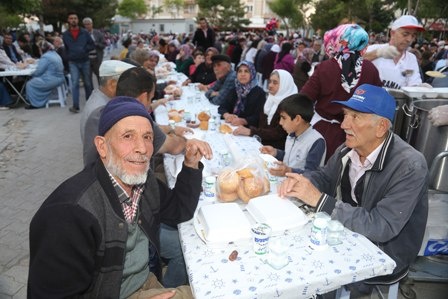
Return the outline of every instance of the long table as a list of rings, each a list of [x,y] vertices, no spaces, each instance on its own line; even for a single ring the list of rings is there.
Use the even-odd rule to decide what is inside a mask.
[[[310,223],[299,229],[285,231],[281,237],[288,245],[288,256],[289,264],[280,270],[276,270],[263,261],[263,256],[256,256],[249,241],[220,245],[208,245],[197,235],[193,219],[179,225],[179,233],[191,287],[195,298],[307,298],[315,294],[325,293],[354,282],[377,276],[391,274],[395,266],[395,262],[365,237],[345,228],[343,235],[343,243],[335,246],[330,246],[323,250],[314,250],[309,247]],[[255,138],[222,134],[216,131],[195,129],[193,137],[209,142],[214,152],[214,158],[210,161],[204,160],[204,168],[203,177],[216,174],[222,167],[219,152],[224,150],[230,153],[234,162],[243,164],[258,155],[260,144]],[[156,109],[155,116],[158,123],[168,124],[167,112],[171,109],[186,109],[195,114],[205,109],[215,116],[217,107],[210,104],[204,95],[191,87],[183,87],[182,98],[170,105]],[[182,166],[183,155],[174,156],[165,154],[164,162],[166,174],[170,187],[174,187],[175,179]],[[198,206],[217,203],[205,198],[201,195]],[[234,250],[238,251],[238,258],[234,261],[229,261],[229,255]],[[245,204],[238,201],[240,208],[245,210]],[[271,193],[276,191],[276,186],[271,184]]]
[[[18,97],[18,101],[21,100],[26,104],[30,104],[29,103],[24,96],[24,90],[29,77],[33,74],[36,69],[37,65],[37,63],[31,65],[30,66],[29,64],[27,68],[23,69],[11,70],[1,71],[0,73],[0,77],[3,77],[5,82],[11,87]],[[15,87],[12,81],[12,80],[9,79],[15,77],[22,77],[24,78],[24,82],[20,90]]]
[[[287,231],[281,237],[288,247],[288,256],[289,264],[279,270],[273,268],[265,262],[265,256],[259,256],[254,253],[251,243],[244,242],[224,245],[218,247],[205,244],[198,236],[195,230],[193,220],[178,225],[180,238],[192,290],[196,299],[207,298],[309,298],[315,294],[322,294],[337,289],[341,286],[373,277],[392,273],[396,265],[394,261],[366,238],[345,228],[343,235],[343,243],[320,250],[313,250],[309,245],[309,239],[311,228],[311,221],[301,229]],[[229,261],[229,256],[235,249],[238,253],[238,258],[234,261]],[[201,204],[207,204],[205,199],[201,199]]]

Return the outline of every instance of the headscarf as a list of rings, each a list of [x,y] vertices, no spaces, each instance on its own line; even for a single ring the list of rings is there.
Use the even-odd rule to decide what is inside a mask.
[[[365,51],[369,41],[369,37],[367,33],[363,28],[356,24],[344,24],[346,25],[341,25],[325,33],[324,38],[324,42],[327,55],[336,59],[341,70],[341,84],[345,91],[349,93],[357,84],[359,80],[361,72],[363,59],[362,55]]]
[[[268,126],[270,124],[280,102],[287,97],[294,94],[298,93],[298,89],[294,82],[292,75],[287,71],[279,69],[275,69],[271,74],[278,73],[279,79],[280,84],[279,89],[275,95],[269,94],[265,103],[264,108],[264,112],[267,116]]]
[[[180,50],[183,50],[184,54],[182,58],[181,56],[181,60],[185,60],[189,58],[190,56],[191,58],[191,51],[192,53],[190,46],[187,44],[183,44],[180,46]]]
[[[258,81],[256,77],[256,72],[254,64],[248,61],[244,60],[237,65],[237,71],[242,65],[247,66],[250,72],[250,81],[246,84],[241,84],[236,78],[235,81],[236,91],[238,99],[235,105],[233,113],[238,114],[242,111],[244,111],[245,105],[244,107],[245,104],[242,99],[246,97],[253,88],[258,85]]]

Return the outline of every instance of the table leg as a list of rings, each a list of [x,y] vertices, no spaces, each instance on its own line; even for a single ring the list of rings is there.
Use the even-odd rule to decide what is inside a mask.
[[[21,99],[26,105],[30,105],[30,104],[25,98],[23,95],[23,93],[27,80],[27,78],[26,77],[23,85],[20,91],[16,88],[12,82],[7,78],[9,77],[4,77],[4,79],[14,91],[17,94],[18,98],[17,102],[14,104],[17,105],[19,100]]]

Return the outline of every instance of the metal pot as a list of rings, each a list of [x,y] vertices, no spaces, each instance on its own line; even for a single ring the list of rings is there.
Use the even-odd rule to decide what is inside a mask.
[[[408,137],[408,143],[412,145],[414,148],[423,153],[426,159],[431,174],[429,183],[430,187],[436,190],[444,192],[448,192],[448,154],[444,153],[448,151],[448,126],[434,127],[430,122],[428,118],[428,112],[433,108],[442,105],[448,105],[448,99],[435,99],[433,100],[418,100],[413,102],[412,106],[412,118],[410,124],[410,133]]]
[[[404,140],[406,141],[409,133],[409,125],[412,114],[411,110],[413,98],[409,97],[401,90],[397,89],[385,88],[391,96],[395,97],[396,105],[396,109],[394,117],[393,128],[393,132],[400,136]]]

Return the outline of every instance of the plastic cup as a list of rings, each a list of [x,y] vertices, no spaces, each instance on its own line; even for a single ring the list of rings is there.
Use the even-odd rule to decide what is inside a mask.
[[[344,229],[344,227],[341,222],[340,222],[336,220],[332,220],[328,222],[327,229],[327,244],[331,246],[341,244],[342,242],[342,236]]]
[[[280,269],[287,265],[289,263],[287,251],[289,247],[287,243],[280,237],[274,237],[276,238],[272,238],[269,242],[269,250],[268,263],[275,269]]]
[[[262,223],[257,223],[253,228],[252,226],[253,243],[253,247],[255,254],[260,255],[266,254],[268,251],[269,240],[271,232],[271,227],[266,224]]]

